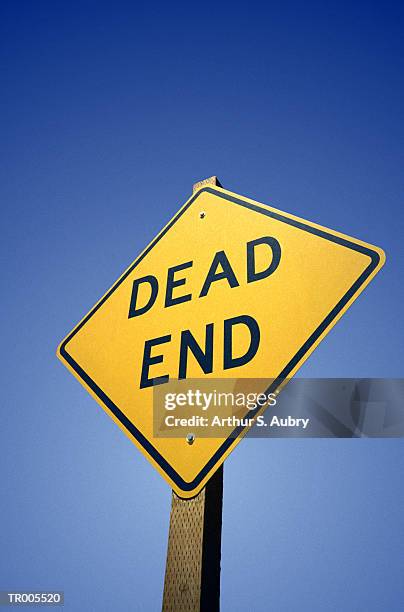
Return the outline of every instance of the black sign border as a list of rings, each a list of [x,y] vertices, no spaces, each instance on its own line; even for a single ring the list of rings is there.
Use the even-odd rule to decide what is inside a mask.
[[[241,426],[235,429],[207,463],[194,480],[190,482],[185,481],[181,477],[117,406],[80,366],[67,351],[66,346],[70,341],[143,259],[203,192],[211,193],[228,201],[264,215],[268,216],[366,255],[371,259],[370,263],[343,297],[306,341],[299,350],[266,391],[267,394],[273,392],[301,360],[311,347],[373,272],[380,262],[380,256],[378,252],[341,237],[333,235],[323,229],[313,227],[299,220],[287,217],[278,212],[262,208],[258,205],[241,200],[234,196],[211,187],[202,187],[190,200],[151,243],[141,255],[112,287],[102,299],[67,337],[60,346],[60,354],[86,384],[115,416],[125,428],[140,444],[169,477],[181,490],[189,492],[195,489],[241,435],[246,428]],[[249,411],[249,416],[254,416],[253,411]]]

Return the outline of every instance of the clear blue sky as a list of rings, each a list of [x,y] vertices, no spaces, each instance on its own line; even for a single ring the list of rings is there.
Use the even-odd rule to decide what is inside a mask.
[[[216,173],[227,188],[384,247],[388,260],[386,266],[300,371],[305,376],[403,376],[403,272],[404,14],[402,2],[382,2],[214,3],[5,2],[0,7],[1,83],[1,160],[0,171],[2,286],[1,442],[0,589],[65,589],[67,610],[158,610],[161,601],[170,501],[169,487],[55,357],[56,345],[184,202],[195,181]],[[404,466],[403,440],[257,440],[243,442],[225,464],[222,578],[222,609],[226,611],[403,610],[402,554],[404,542],[402,474]]]

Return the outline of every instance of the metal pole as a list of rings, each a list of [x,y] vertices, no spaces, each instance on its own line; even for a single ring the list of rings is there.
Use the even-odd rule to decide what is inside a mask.
[[[220,605],[220,571],[223,483],[223,465],[215,473],[201,492],[192,499],[182,499],[172,492],[172,498],[162,611],[167,612],[218,612]],[[221,186],[216,176],[196,183],[193,187],[194,192],[203,185],[210,184]]]

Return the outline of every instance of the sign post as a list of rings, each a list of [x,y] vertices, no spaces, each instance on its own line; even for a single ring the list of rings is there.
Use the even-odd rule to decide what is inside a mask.
[[[172,498],[162,610],[166,612],[215,612],[219,610],[220,592],[220,571],[223,483],[223,466],[222,464],[199,494],[190,499],[180,498],[173,490]],[[195,184],[193,188],[194,192],[206,184],[221,186],[217,177],[211,177]]]
[[[182,499],[172,492],[172,499],[162,611],[167,612],[215,612],[219,610],[222,512],[223,478],[223,466],[221,466],[198,495],[190,499]]]

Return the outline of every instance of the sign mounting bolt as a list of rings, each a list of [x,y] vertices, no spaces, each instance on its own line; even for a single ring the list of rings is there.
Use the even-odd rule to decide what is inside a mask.
[[[202,219],[204,219],[206,215],[205,211],[201,211],[199,214],[199,218]]]
[[[192,445],[194,443],[195,439],[195,435],[192,433],[190,433],[186,435],[186,440],[189,445]]]

